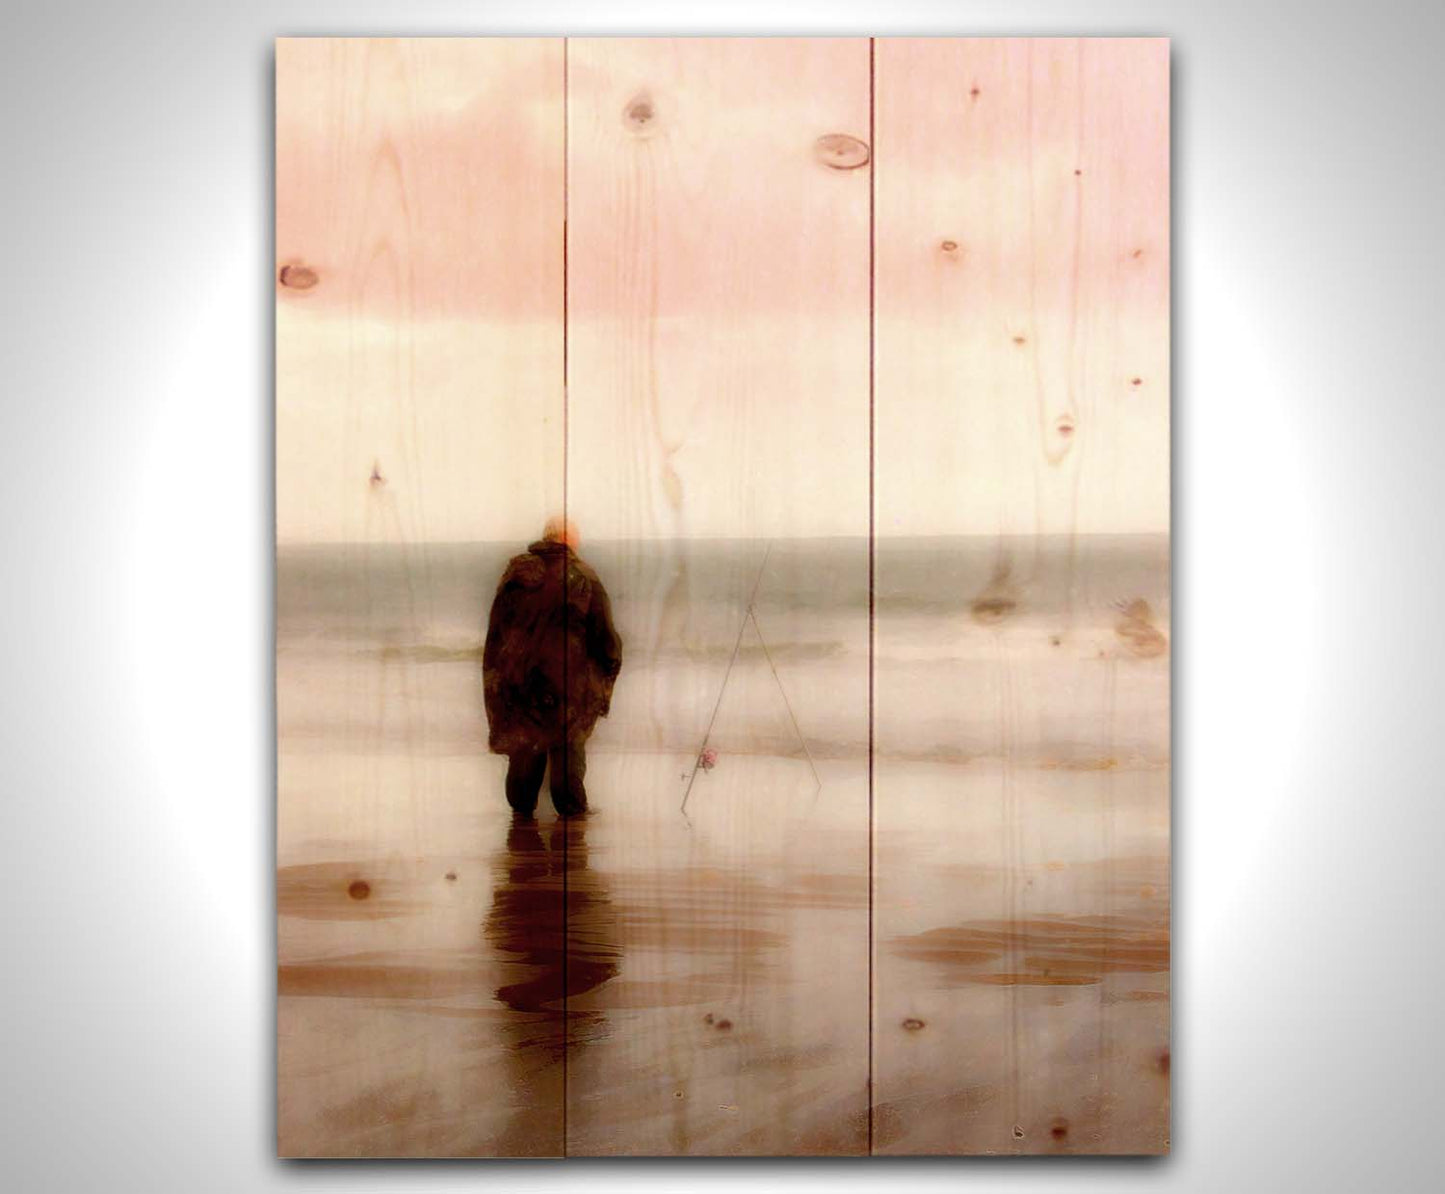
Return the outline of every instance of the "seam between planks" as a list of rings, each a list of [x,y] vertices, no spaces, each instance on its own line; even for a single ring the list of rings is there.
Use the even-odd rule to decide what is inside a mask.
[[[875,298],[875,228],[877,156],[875,109],[876,105],[875,38],[869,37],[869,287],[869,381],[869,516],[868,561],[869,595],[868,618],[868,868],[869,888],[868,941],[868,1032],[867,1133],[868,1155],[874,1153],[874,861],[874,769],[875,721],[874,717],[876,606],[875,595],[876,559],[875,443],[876,421],[875,394],[875,333],[876,321]]]
[[[562,38],[562,163],[563,200],[562,239],[562,385],[563,407],[562,432],[562,501],[563,535],[567,534],[568,502],[570,390],[569,327],[570,313],[568,244],[570,205],[570,171],[569,38]],[[563,839],[562,926],[562,1157],[569,1156],[568,1091],[570,1038],[569,985],[570,927],[569,920],[570,826],[564,825]],[[563,581],[564,619],[570,616],[565,571]],[[564,672],[563,692],[570,691],[566,674],[568,653],[564,642],[563,659]],[[564,733],[564,783],[571,772]],[[564,710],[564,727],[568,719]]]

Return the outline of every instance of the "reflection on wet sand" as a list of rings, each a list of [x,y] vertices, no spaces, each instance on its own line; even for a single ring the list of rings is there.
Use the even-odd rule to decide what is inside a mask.
[[[482,929],[485,939],[503,961],[504,975],[494,997],[514,1013],[503,1022],[504,1067],[512,1112],[493,1150],[498,1156],[559,1155],[565,1152],[563,1104],[566,1066],[576,1059],[579,1050],[604,1031],[604,1015],[597,1010],[575,1011],[567,1007],[568,996],[595,990],[617,975],[621,957],[610,900],[601,878],[588,868],[585,816],[553,822],[545,836],[535,819],[514,818],[507,832],[506,845],[494,859],[495,895]]]
[[[892,943],[899,956],[936,965],[944,984],[976,983],[1002,985],[1089,985],[1098,983],[1102,974],[1114,972],[1158,973],[1169,970],[1168,921],[1095,915],[1084,917],[1054,916],[1015,921],[987,920],[900,937]],[[1021,967],[1003,970],[989,968],[993,962],[1022,957]]]
[[[807,762],[734,757],[699,782],[690,819],[679,816],[675,760],[599,751],[594,767],[600,808],[582,820],[514,823],[496,790],[500,767],[468,760],[438,767],[455,794],[422,828],[423,852],[377,854],[342,842],[339,859],[293,862],[277,872],[282,954],[279,981],[282,1152],[307,1156],[541,1156],[634,1153],[856,1152],[866,1150],[867,965],[865,844],[854,831],[864,791],[856,779],[835,782],[815,805]],[[381,772],[390,790],[402,790],[405,770]]]

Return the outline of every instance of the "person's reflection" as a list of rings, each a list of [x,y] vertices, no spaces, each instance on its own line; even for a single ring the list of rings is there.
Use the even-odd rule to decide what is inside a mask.
[[[545,839],[536,821],[515,817],[509,827],[505,849],[496,855],[494,900],[484,925],[484,935],[508,965],[506,978],[494,995],[511,1013],[503,1023],[507,1078],[514,1109],[495,1151],[500,1155],[559,1155],[562,1151],[564,1066],[575,1064],[579,1048],[605,1031],[605,1014],[571,1007],[569,1002],[605,984],[618,973],[621,955],[611,901],[600,877],[588,867],[585,815],[553,823]]]

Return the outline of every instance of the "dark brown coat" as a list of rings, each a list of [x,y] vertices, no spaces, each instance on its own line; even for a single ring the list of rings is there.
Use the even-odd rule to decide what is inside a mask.
[[[489,749],[502,754],[542,750],[585,739],[599,718],[608,714],[613,686],[621,665],[621,641],[613,624],[608,596],[596,573],[563,543],[542,540],[511,560],[500,582],[492,606],[483,657],[484,696],[490,730]]]

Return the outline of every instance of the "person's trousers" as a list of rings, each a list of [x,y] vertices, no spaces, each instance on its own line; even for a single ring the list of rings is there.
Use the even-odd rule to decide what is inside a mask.
[[[546,750],[524,751],[510,754],[506,782],[506,796],[514,812],[525,817],[534,814],[544,773],[550,760],[550,794],[555,809],[560,816],[573,816],[586,811],[587,803],[584,782],[586,767],[585,740],[578,740]]]

